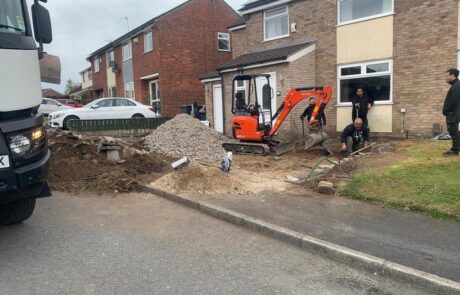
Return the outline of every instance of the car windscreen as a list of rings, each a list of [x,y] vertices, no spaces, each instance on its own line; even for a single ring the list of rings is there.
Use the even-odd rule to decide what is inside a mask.
[[[21,0],[0,0],[0,33],[9,33],[13,34],[26,35],[26,28],[25,19],[23,11],[22,2]]]

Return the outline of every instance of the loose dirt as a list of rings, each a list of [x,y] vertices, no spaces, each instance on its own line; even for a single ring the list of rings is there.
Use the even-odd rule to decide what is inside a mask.
[[[86,138],[82,139],[70,138],[63,134],[55,133],[49,135],[49,143],[51,151],[51,155],[49,171],[49,184],[52,190],[75,193],[89,191],[101,193],[108,192],[129,192],[138,190],[138,182],[147,179],[153,179],[161,176],[168,172],[168,167],[172,160],[170,158],[154,153],[134,154],[130,155],[120,150],[121,159],[119,163],[113,163],[108,161],[105,152],[98,152],[98,145],[101,138]]]

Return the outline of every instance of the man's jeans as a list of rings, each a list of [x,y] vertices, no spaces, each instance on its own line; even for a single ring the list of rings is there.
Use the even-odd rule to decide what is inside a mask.
[[[356,144],[353,140],[353,137],[349,136],[348,136],[346,141],[347,149],[348,153],[353,153],[353,152],[358,150],[364,146],[363,144],[357,143]]]
[[[459,126],[459,122],[447,122],[447,128],[450,135],[452,139],[452,150],[458,152],[460,151],[460,139]]]

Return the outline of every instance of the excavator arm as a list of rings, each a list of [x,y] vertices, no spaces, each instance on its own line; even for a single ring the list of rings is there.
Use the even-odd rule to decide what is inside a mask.
[[[323,112],[326,106],[329,102],[331,98],[332,94],[332,86],[311,86],[313,87],[295,88],[290,90],[285,99],[285,100],[276,113],[273,117],[274,121],[276,118],[276,123],[272,127],[269,134],[271,136],[275,135],[289,114],[296,105],[302,101],[311,97],[317,97],[316,103],[309,125],[313,127],[317,125],[317,118],[320,113]]]

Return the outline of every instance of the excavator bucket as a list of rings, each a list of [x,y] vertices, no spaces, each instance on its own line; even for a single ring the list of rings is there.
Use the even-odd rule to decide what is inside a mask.
[[[308,150],[314,147],[323,143],[324,143],[324,141],[328,139],[328,135],[324,132],[320,131],[322,132],[314,133],[310,133],[305,140],[305,150]]]
[[[282,142],[278,144],[274,147],[274,149],[276,156],[280,156],[296,149],[296,142],[294,141],[291,141],[287,142]]]

